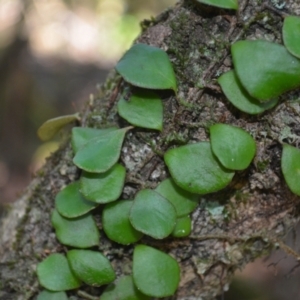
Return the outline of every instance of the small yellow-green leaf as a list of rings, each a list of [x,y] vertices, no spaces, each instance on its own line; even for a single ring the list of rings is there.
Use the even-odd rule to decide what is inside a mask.
[[[285,46],[290,53],[295,56],[299,58],[300,58],[300,17],[298,16],[288,16],[284,18],[283,30],[283,39]]]
[[[107,171],[103,173],[93,173],[83,172],[80,179],[80,192],[89,200],[94,202],[103,204],[117,200],[121,194],[124,184],[126,174],[126,170],[123,166],[119,164],[115,164],[112,168]]]
[[[67,115],[54,118],[48,120],[40,126],[37,133],[39,138],[43,141],[45,141],[49,140],[55,136],[55,134],[68,124],[76,120],[79,120],[79,114],[78,113],[71,115]]]
[[[241,170],[245,169],[249,166],[251,162],[254,157],[256,150],[256,146],[255,142],[249,133],[242,129],[234,126],[223,124],[216,124],[210,127],[211,144],[213,152],[219,160],[224,167],[231,170]]]
[[[108,133],[118,129],[117,127],[111,127],[102,129],[98,129],[86,127],[74,127],[72,130],[72,147],[75,154],[76,154],[79,149],[86,144],[86,143],[94,138],[100,137]]]
[[[199,142],[201,143],[190,144],[166,151],[164,158],[172,177],[177,185],[186,190],[193,193],[204,194],[215,192],[227,186],[233,177],[234,172],[224,168],[211,151],[211,146],[209,142]]]
[[[191,193],[183,189],[176,185],[174,181],[170,178],[168,178],[159,184],[155,190],[157,192],[173,204],[176,210],[177,216],[177,217],[184,216],[190,213],[197,207],[199,200],[199,195]]]
[[[45,290],[43,290],[38,296],[36,300],[68,300],[68,298],[65,292],[56,292]]]
[[[121,59],[116,66],[116,69],[125,80],[135,86],[151,89],[171,89],[177,91],[176,77],[175,76],[172,65],[166,52],[159,48],[143,44],[135,44],[129,49]]]
[[[268,101],[273,98],[280,96],[284,92],[291,90],[300,86],[300,60],[290,54],[284,46],[263,40],[246,40],[242,41],[239,41],[233,44],[231,49],[235,71],[241,83],[251,96],[262,102]]]
[[[128,244],[137,242],[144,235],[135,229],[131,224],[129,220],[129,215],[130,211],[133,201],[131,200],[122,200],[113,203],[107,204],[103,210],[102,220],[103,222],[103,227],[104,231],[109,238],[114,241],[118,243],[126,245]]]
[[[133,127],[128,127],[124,128],[110,132],[102,136],[94,138],[88,142],[82,147],[78,150],[73,160],[74,164],[80,168],[88,172],[95,173],[102,173],[107,171],[117,162],[119,158],[122,145],[126,132]]]
[[[214,6],[227,9],[232,9],[237,10],[238,8],[238,1],[236,0],[197,0],[198,2],[206,4],[213,6]]]
[[[86,248],[98,245],[99,243],[99,232],[95,222],[93,218],[89,213],[85,215],[77,218],[69,219],[63,217],[55,210],[54,210],[51,217],[52,224],[55,229],[57,238],[62,244],[79,248]]]
[[[163,107],[162,100],[154,93],[150,91],[146,90],[141,90],[136,92],[131,96],[129,100],[126,100],[122,97],[118,103],[118,112],[120,116],[126,120],[131,124],[139,127],[159,130],[162,131],[163,121]]]
[[[77,277],[87,284],[93,286],[100,286],[112,282],[115,278],[115,273],[108,259],[104,255],[99,252],[87,250],[70,250],[67,254],[68,261],[72,270]]]
[[[192,224],[190,216],[187,215],[177,219],[175,227],[172,233],[172,236],[179,238],[188,236],[191,232]]]
[[[166,297],[174,295],[178,286],[180,277],[180,271],[179,266],[176,260],[167,254],[151,247],[144,245],[139,245],[135,247],[133,258],[133,276],[134,282],[138,289],[143,293],[150,296],[155,297]]]
[[[100,300],[150,300],[150,297],[143,294],[137,289],[133,282],[132,276],[124,276],[120,278],[119,278],[116,283],[110,284],[105,290],[100,298]]]
[[[65,256],[61,254],[52,254],[45,259],[45,260],[38,264],[37,269],[37,274],[40,284],[47,289],[51,291],[63,291],[78,288],[81,284],[80,280],[73,274],[70,268],[67,260]]]
[[[55,206],[58,212],[63,216],[67,218],[75,218],[85,214],[96,207],[98,205],[94,202],[89,201],[83,197],[79,190],[79,182],[73,182],[67,186],[56,195],[55,202]]]
[[[284,177],[287,184],[291,191],[295,194],[299,196],[300,196],[300,149],[297,148],[284,143],[281,161],[281,166]]]
[[[134,200],[130,213],[130,221],[134,228],[139,231],[152,237],[157,239],[161,239],[167,237],[173,230],[175,226],[176,220],[176,211],[173,205],[166,199],[156,192],[152,190],[148,189],[143,190],[139,191]]]
[[[278,98],[276,98],[267,102],[262,103],[248,94],[248,93],[241,84],[233,70],[230,71],[223,74],[218,78],[218,82],[227,98],[234,106],[240,110],[249,114],[258,114],[263,112],[274,107],[278,102]]]

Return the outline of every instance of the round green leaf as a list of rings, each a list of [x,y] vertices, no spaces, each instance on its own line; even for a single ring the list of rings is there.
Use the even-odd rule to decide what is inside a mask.
[[[176,220],[176,224],[174,229],[172,233],[172,236],[180,238],[180,237],[184,237],[188,236],[191,232],[192,224],[190,216],[186,216],[179,218]]]
[[[37,274],[40,284],[47,289],[51,291],[63,291],[68,290],[75,289],[79,287],[81,283],[79,279],[75,277],[70,268],[67,260],[65,256],[61,254],[52,254],[45,259],[45,260],[38,264],[37,269]]]
[[[284,177],[287,184],[291,191],[295,194],[299,196],[300,196],[300,149],[297,148],[289,145],[284,143],[283,148],[281,163],[281,166]]]
[[[139,191],[135,198],[130,212],[130,221],[134,228],[139,231],[152,237],[157,239],[161,239],[167,237],[173,230],[175,226],[176,220],[176,211],[173,205],[166,199],[156,192],[149,189],[146,189]]]
[[[236,0],[197,0],[198,2],[206,4],[213,6],[214,6],[227,9],[232,9],[237,10],[238,8],[238,1]]]
[[[79,120],[79,116],[77,112],[76,114],[62,116],[50,119],[43,123],[39,128],[37,132],[38,136],[42,141],[46,141],[49,140],[55,136],[55,134],[68,124],[76,120]]]
[[[284,19],[283,30],[283,39],[285,46],[290,53],[295,56],[299,58],[300,58],[300,17],[298,16],[288,16]]]
[[[65,292],[56,292],[45,290],[44,290],[38,295],[37,300],[68,300],[67,296]]]
[[[126,100],[122,97],[118,103],[118,111],[119,115],[133,125],[140,127],[152,129],[162,130],[163,122],[163,105],[161,99],[157,95],[152,92],[146,90],[142,90],[133,94],[129,100]]]
[[[242,170],[247,168],[250,164],[256,152],[256,146],[255,142],[249,133],[244,130],[240,128],[229,125],[223,124],[216,124],[210,127],[211,145],[213,152],[225,168],[233,170]]]
[[[158,250],[148,246],[143,245],[139,245],[135,247],[133,258],[133,279],[135,284],[140,291],[145,294],[154,297],[165,297],[170,296],[174,294],[178,286],[180,277],[180,271],[179,266],[176,260],[170,256]]]
[[[72,140],[71,140],[74,153],[78,153],[76,152],[89,141],[94,138],[100,137],[106,134],[116,130],[118,129],[117,127],[113,127],[102,129],[98,129],[86,127],[87,128],[79,127],[74,127],[72,130]]]
[[[177,185],[186,190],[193,193],[204,194],[215,192],[225,187],[229,184],[235,172],[226,169],[222,166],[212,152],[211,147],[209,142],[202,142],[200,143],[190,144],[166,151],[164,158],[172,177]]]
[[[100,286],[112,282],[115,278],[115,273],[108,259],[103,255],[99,252],[87,250],[70,250],[67,254],[68,261],[72,270],[77,277],[87,284],[93,286]]]
[[[130,211],[133,201],[131,200],[122,200],[106,205],[103,211],[102,219],[104,231],[109,238],[114,241],[118,243],[126,245],[132,243],[134,243],[140,239],[143,235],[142,233],[134,229],[129,220],[129,215]]]
[[[143,294],[136,288],[133,282],[132,276],[123,276],[115,283],[112,284],[107,287],[100,298],[100,300],[113,300],[117,299],[120,300],[150,300],[150,297]]]
[[[284,46],[263,40],[255,40],[253,41],[247,40],[245,41],[238,41],[232,45],[231,50],[236,73],[241,83],[251,96],[262,102],[267,101],[278,96],[287,91],[296,88],[300,86],[300,61],[289,53]]]
[[[152,89],[171,89],[176,92],[177,88],[176,79],[171,62],[170,61],[167,54],[159,48],[143,44],[136,44],[131,47],[120,60],[116,66],[116,69],[125,80],[135,86]]]
[[[218,82],[227,98],[234,106],[240,110],[249,114],[258,114],[264,112],[265,110],[273,108],[278,102],[278,98],[276,98],[267,102],[262,103],[257,100],[249,95],[248,93],[241,84],[233,70],[230,71],[223,74],[218,78]]]
[[[96,207],[98,205],[94,202],[89,201],[84,198],[79,191],[79,182],[73,182],[67,186],[56,195],[55,202],[55,206],[58,212],[63,216],[67,218],[75,218],[85,214]]]
[[[96,173],[100,173],[105,172],[108,170],[118,161],[123,141],[126,133],[132,127],[128,127],[117,130],[115,130],[104,135],[93,139],[88,142],[82,147],[78,150],[73,160],[74,164],[80,168],[88,172]]]
[[[63,217],[55,210],[54,210],[51,217],[52,224],[56,231],[57,238],[62,244],[75,247],[82,248],[86,248],[98,245],[99,243],[99,232],[95,222],[91,215],[89,214],[76,218],[72,219],[68,219]]]
[[[80,179],[80,192],[89,200],[98,203],[106,203],[114,201],[118,199],[122,192],[124,184],[126,174],[126,170],[123,166],[119,164],[115,164],[112,168],[107,171],[103,173],[93,173],[83,172]]]
[[[174,205],[174,206],[176,210],[177,217],[183,216],[188,214],[192,212],[197,206],[198,204],[199,196],[196,194],[191,193],[177,186],[171,178],[168,178],[159,184],[155,190],[155,191],[161,195]]]

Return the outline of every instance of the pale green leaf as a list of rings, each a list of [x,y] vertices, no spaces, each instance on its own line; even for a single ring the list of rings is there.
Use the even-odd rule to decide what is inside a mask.
[[[42,141],[46,141],[49,140],[55,136],[55,134],[68,124],[74,121],[79,120],[79,114],[78,113],[71,115],[67,115],[54,118],[48,120],[40,126],[37,132],[38,136]]]

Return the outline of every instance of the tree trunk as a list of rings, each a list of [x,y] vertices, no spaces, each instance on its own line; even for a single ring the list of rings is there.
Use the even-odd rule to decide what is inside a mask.
[[[197,1],[185,0],[164,12],[154,20],[142,22],[143,32],[137,41],[161,48],[167,52],[173,64],[179,88],[178,99],[170,92],[161,93],[164,105],[164,128],[161,134],[136,127],[128,134],[123,145],[120,162],[127,168],[126,183],[122,195],[122,199],[132,199],[141,188],[154,188],[169,175],[162,155],[170,146],[209,140],[207,129],[210,124],[221,123],[236,125],[250,132],[256,141],[257,154],[247,171],[237,172],[231,184],[222,191],[202,196],[198,207],[192,215],[193,231],[188,238],[155,241],[149,238],[143,238],[142,243],[152,245],[174,256],[181,265],[181,280],[176,295],[167,299],[213,299],[227,289],[235,271],[260,256],[268,254],[280,240],[298,221],[300,198],[291,192],[284,181],[280,166],[283,138],[291,144],[299,142],[300,107],[298,102],[289,101],[300,97],[300,90],[285,94],[279,105],[263,114],[253,116],[240,112],[229,103],[216,83],[217,76],[232,68],[230,45],[240,39],[262,39],[282,43],[281,33],[284,14],[300,15],[300,3],[296,0],[290,0],[281,11],[271,4],[279,1],[240,0],[238,12],[201,5]],[[50,220],[50,214],[54,206],[55,195],[67,184],[79,178],[79,171],[72,162],[73,155],[69,137],[61,148],[51,156],[44,168],[40,170],[26,191],[1,220],[0,235],[0,299],[33,299],[41,289],[35,272],[37,264],[51,253],[64,252],[68,249],[57,241]],[[81,113],[81,126],[100,128],[116,124],[123,128],[127,123],[117,115],[116,104],[125,83],[113,70],[106,82],[95,96],[88,101]],[[102,232],[98,250],[111,257],[111,262],[118,275],[131,273],[133,247],[118,245],[109,241]],[[98,297],[103,289],[84,286],[78,291],[70,292],[74,299],[84,299],[82,291]],[[223,206],[222,214],[208,208],[212,205]],[[99,210],[94,215],[100,228]]]

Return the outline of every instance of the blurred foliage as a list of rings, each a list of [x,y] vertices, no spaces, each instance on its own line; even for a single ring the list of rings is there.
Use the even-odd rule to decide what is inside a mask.
[[[152,0],[148,1],[104,0],[0,0],[0,158],[0,202],[12,201],[16,196],[16,192],[26,185],[29,180],[29,172],[35,171],[45,156],[49,155],[53,148],[43,146],[41,150],[35,151],[40,143],[36,136],[36,130],[45,120],[64,114],[72,113],[79,110],[82,103],[87,99],[89,94],[95,92],[95,86],[104,80],[108,71],[130,45],[140,32],[139,22],[144,19],[156,15],[162,10],[176,2],[176,0]]]

